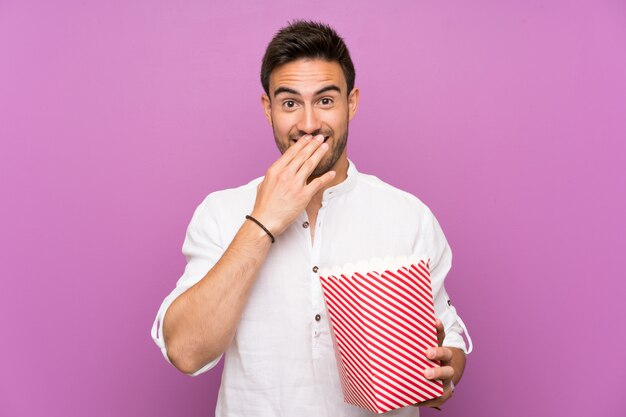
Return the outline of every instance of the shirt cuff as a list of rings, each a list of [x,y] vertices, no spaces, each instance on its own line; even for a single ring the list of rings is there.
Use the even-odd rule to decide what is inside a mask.
[[[160,350],[167,362],[174,366],[171,361],[167,353],[167,348],[164,341],[163,334],[163,324],[165,315],[169,307],[180,294],[175,291],[173,291],[163,302],[153,323],[151,334],[153,340]],[[215,359],[208,363],[194,373],[188,373],[189,376],[197,376],[211,369],[218,363],[222,356],[221,354]]]
[[[446,319],[441,321],[443,322],[446,335],[443,342],[443,346],[459,348],[464,351],[467,356],[473,349],[473,343],[466,326],[461,317],[457,314],[454,306],[448,305],[446,313]],[[468,348],[462,335],[465,334],[469,346]]]

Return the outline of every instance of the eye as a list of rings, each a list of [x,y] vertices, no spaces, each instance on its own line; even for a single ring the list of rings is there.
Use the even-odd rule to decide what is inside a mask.
[[[283,107],[287,108],[288,109],[292,109],[296,107],[296,102],[293,100],[285,100],[283,103]]]
[[[333,101],[331,98],[325,97],[320,100],[320,104],[322,104],[324,106],[328,106],[332,105]]]

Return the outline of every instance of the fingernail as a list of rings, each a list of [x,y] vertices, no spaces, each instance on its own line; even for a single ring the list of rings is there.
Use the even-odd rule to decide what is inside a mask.
[[[434,357],[436,352],[434,348],[429,348],[427,351],[427,357],[432,358]]]
[[[324,138],[324,136],[322,135],[318,135],[314,138],[319,142],[322,142]]]
[[[432,378],[434,374],[434,371],[431,369],[427,369],[425,372],[425,376],[428,378]]]
[[[303,138],[304,139],[308,141],[308,140],[312,139],[312,136],[308,134],[306,135],[304,135]]]
[[[325,149],[324,150],[328,148],[328,145],[325,143],[323,143],[320,147],[321,149]]]

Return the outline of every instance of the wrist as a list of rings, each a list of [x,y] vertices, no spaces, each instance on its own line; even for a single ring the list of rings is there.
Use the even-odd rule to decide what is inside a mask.
[[[253,210],[249,215],[259,221],[275,238],[279,236],[282,232],[281,226],[279,222],[275,218],[275,216],[273,216],[269,213],[267,211]]]
[[[253,214],[251,215],[246,215],[245,218],[248,221],[252,223],[257,227],[270,239],[271,243],[275,243],[275,237],[274,235],[261,220],[260,220]]]

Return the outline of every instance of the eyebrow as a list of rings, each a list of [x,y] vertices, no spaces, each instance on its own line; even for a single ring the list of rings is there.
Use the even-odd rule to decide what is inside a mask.
[[[278,87],[274,92],[274,96],[275,98],[278,94],[285,93],[296,95],[301,95],[299,92],[293,89],[286,87]],[[341,90],[338,86],[334,85],[330,85],[325,87],[324,87],[313,94],[316,96],[322,94],[329,91],[335,91],[341,94]]]

